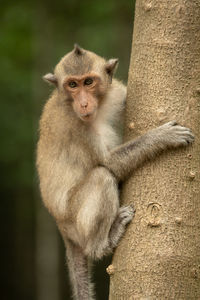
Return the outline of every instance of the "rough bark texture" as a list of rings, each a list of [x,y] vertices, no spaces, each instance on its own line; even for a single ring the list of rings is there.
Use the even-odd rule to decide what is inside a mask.
[[[122,197],[124,203],[134,203],[136,210],[136,215],[114,255],[113,262],[111,267],[110,300],[135,299],[200,299],[200,4],[199,0],[148,0],[137,0],[136,7],[132,51],[128,87],[126,141],[145,132],[149,129],[174,119],[184,126],[192,128],[196,138],[194,145],[184,149],[172,150],[147,163],[136,171],[124,185]]]

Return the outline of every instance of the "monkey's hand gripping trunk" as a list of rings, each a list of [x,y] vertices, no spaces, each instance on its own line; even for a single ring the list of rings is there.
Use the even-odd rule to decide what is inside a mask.
[[[181,146],[185,146],[194,141],[194,137],[190,129],[178,125],[175,121],[171,121],[146,133],[146,134],[137,138],[118,147],[111,151],[109,155],[105,160],[103,164],[107,168],[112,172],[119,181],[124,179],[126,177],[135,169],[145,161],[154,157],[160,153],[164,150],[168,148],[175,148]]]

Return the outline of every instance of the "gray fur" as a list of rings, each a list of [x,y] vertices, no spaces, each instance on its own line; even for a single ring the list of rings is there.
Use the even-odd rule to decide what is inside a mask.
[[[73,294],[73,298],[78,300],[82,299],[83,300],[94,299],[93,296],[93,287],[92,283],[88,284],[89,280],[89,272],[88,261],[87,257],[83,254],[82,249],[68,240],[65,240],[66,252],[67,262],[69,271],[70,279],[72,284]]]
[[[122,180],[126,178],[130,173],[145,161],[153,158],[164,150],[170,148],[174,148],[182,146],[186,146],[194,141],[194,137],[190,129],[181,126],[176,123],[176,121],[171,121],[157,128],[150,131],[144,135],[139,137],[134,140],[127,143],[111,151],[110,155],[105,158],[104,165],[115,175],[118,180]]]
[[[92,58],[88,55],[86,51],[81,54],[77,55],[76,52],[72,51],[64,60],[63,62],[63,66],[64,70],[67,75],[71,75],[73,76],[77,74],[82,75],[91,71],[92,70],[93,62]],[[73,60],[74,62],[74,64],[73,65],[69,64],[69,60]]]

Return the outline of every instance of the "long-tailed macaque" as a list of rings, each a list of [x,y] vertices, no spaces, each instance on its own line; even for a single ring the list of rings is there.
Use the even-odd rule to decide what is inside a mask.
[[[115,124],[119,122],[120,117],[123,111],[126,97],[126,87],[119,81],[112,78],[118,63],[117,59],[107,60],[89,51],[83,49],[76,45],[74,49],[63,57],[56,67],[54,73],[45,75],[43,79],[55,85],[55,89],[44,108],[40,122],[40,136],[37,151],[37,166],[39,174],[41,194],[45,205],[55,219],[65,244],[70,276],[74,294],[74,299],[81,300],[95,299],[89,277],[88,264],[88,259],[98,259],[111,252],[117,245],[125,230],[126,225],[131,221],[134,215],[134,210],[132,206],[119,206],[118,182],[125,179],[131,172],[145,161],[154,157],[167,148],[174,148],[187,145],[193,141],[194,137],[190,129],[178,125],[175,121],[171,121],[133,140],[121,145],[121,138],[117,132]]]

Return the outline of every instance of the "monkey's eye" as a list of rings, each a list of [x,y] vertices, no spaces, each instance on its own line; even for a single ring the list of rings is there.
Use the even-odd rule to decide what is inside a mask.
[[[91,85],[93,83],[93,79],[91,78],[86,78],[84,82],[84,85]]]
[[[72,88],[73,88],[77,87],[77,83],[75,81],[71,81],[67,84]]]

